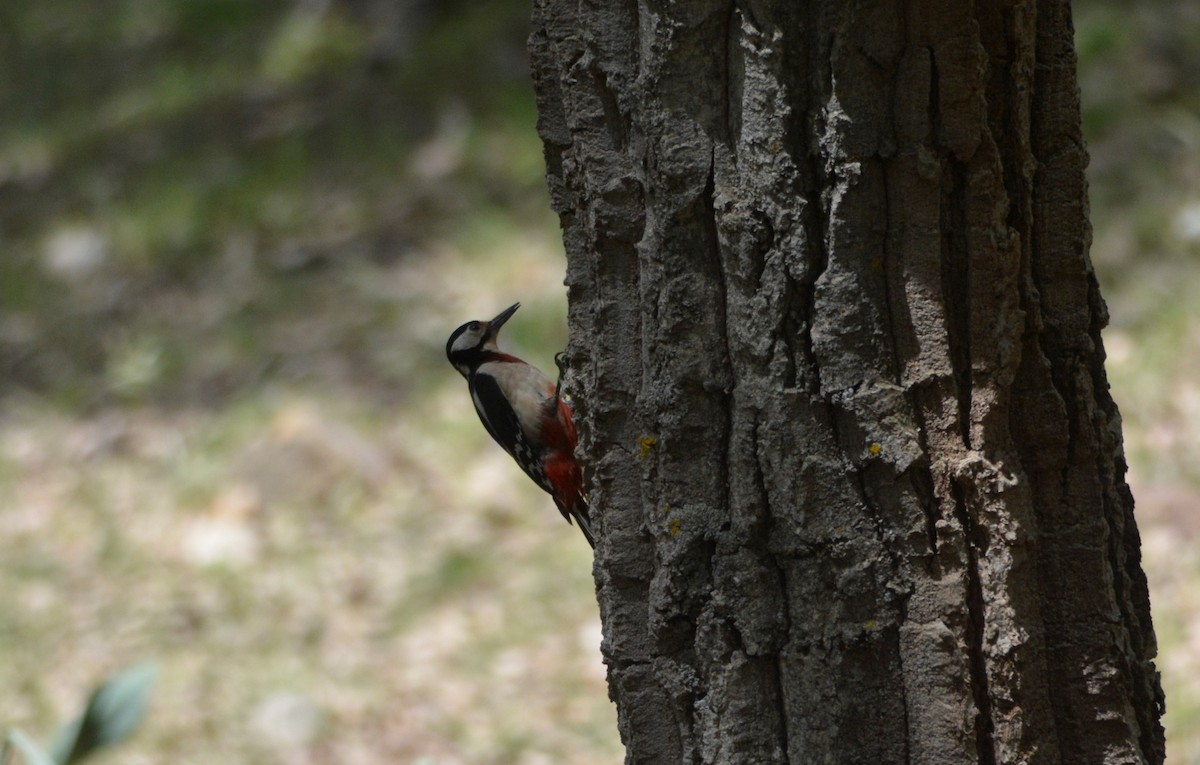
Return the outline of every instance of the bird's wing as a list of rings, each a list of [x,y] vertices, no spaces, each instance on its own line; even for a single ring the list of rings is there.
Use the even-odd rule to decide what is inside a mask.
[[[487,374],[477,374],[472,376],[470,385],[472,398],[477,412],[486,430],[501,447],[505,449],[531,478],[546,491],[553,492],[553,487],[546,476],[539,453],[541,447],[534,444],[527,438],[513,409],[495,377]]]

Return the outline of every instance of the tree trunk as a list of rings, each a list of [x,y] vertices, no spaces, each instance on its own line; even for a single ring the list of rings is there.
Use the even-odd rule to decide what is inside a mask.
[[[536,0],[531,48],[552,201],[561,218],[568,256],[572,381],[599,535],[595,568],[610,686],[629,763],[1161,763],[1164,757],[1156,651],[1116,411],[1106,383],[1100,334],[1107,317],[1090,262],[1083,146],[1069,6],[1065,0],[891,1],[875,2]]]

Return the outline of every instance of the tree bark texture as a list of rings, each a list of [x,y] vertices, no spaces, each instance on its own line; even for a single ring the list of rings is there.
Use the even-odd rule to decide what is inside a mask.
[[[1154,639],[1115,406],[1107,390],[1100,333],[1107,317],[1089,258],[1085,166],[1069,4],[1063,0],[810,0],[571,0],[535,0],[532,58],[553,205],[561,218],[568,257],[572,382],[600,538],[595,565],[610,686],[629,763],[1159,763],[1164,757]]]

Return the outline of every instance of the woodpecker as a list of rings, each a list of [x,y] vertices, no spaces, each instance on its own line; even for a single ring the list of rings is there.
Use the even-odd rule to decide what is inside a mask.
[[[517,302],[489,321],[470,321],[457,328],[449,337],[446,347],[447,360],[466,378],[476,411],[486,430],[537,485],[550,494],[565,519],[578,524],[589,544],[594,548],[595,540],[590,525],[589,510],[582,486],[582,471],[574,456],[577,438],[571,405],[561,394],[561,382],[551,382],[540,370],[518,358],[500,351],[497,342],[498,332],[521,305]]]

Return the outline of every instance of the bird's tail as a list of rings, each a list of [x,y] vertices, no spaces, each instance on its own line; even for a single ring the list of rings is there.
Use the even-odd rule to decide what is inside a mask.
[[[545,465],[546,475],[553,489],[551,493],[558,508],[565,519],[578,524],[589,544],[594,548],[595,538],[592,528],[589,504],[583,490],[581,470],[572,456],[560,455],[556,458],[548,459]]]
[[[595,537],[591,527],[590,506],[585,496],[580,495],[572,513],[579,527],[592,549],[595,549]]]

